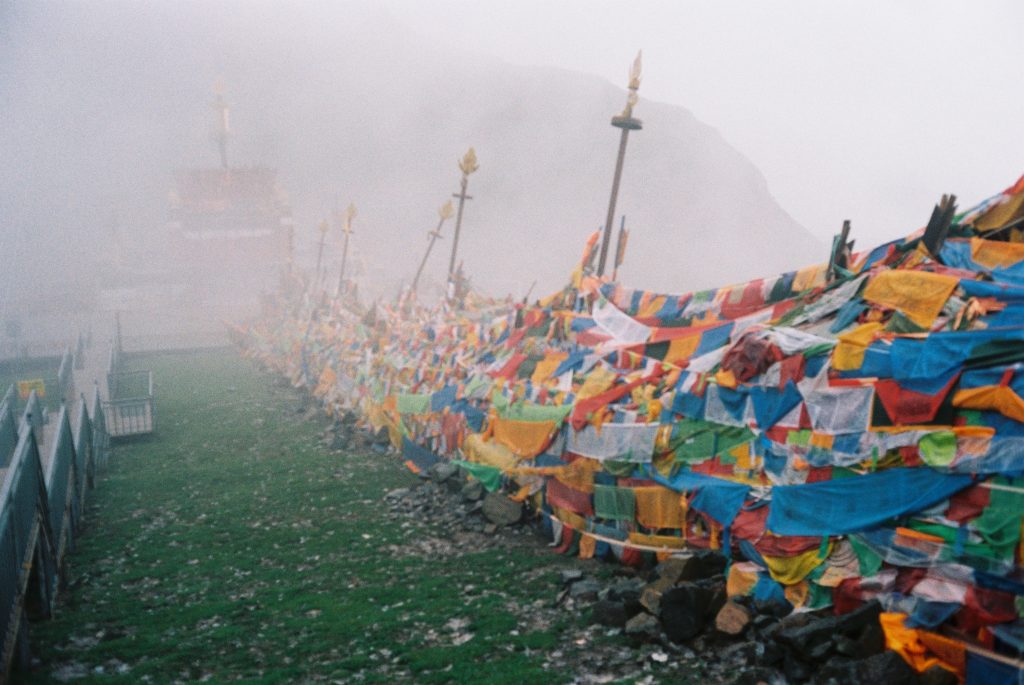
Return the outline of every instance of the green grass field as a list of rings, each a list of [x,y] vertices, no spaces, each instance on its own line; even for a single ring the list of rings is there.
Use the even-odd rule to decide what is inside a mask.
[[[570,644],[581,618],[546,608],[559,591],[558,570],[580,562],[555,556],[535,536],[483,551],[464,546],[444,555],[424,555],[416,540],[442,540],[447,534],[410,518],[389,519],[382,494],[417,482],[395,457],[366,452],[342,453],[324,448],[318,437],[327,420],[299,410],[298,395],[229,350],[147,357],[157,379],[158,433],[117,446],[90,497],[85,530],[72,557],[68,586],[55,619],[32,625],[33,651],[42,663],[21,682],[165,683],[174,681],[504,683],[567,682],[572,675],[543,669],[546,652]]]

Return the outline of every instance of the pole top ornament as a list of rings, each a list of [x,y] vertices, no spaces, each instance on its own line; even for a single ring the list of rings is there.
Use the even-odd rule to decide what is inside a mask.
[[[470,147],[466,154],[459,162],[459,167],[464,176],[468,176],[476,171],[479,167],[474,147]]]

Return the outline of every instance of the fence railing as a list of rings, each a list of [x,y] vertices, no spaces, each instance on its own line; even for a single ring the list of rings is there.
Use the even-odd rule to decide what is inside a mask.
[[[13,382],[8,388],[0,402],[0,406],[5,406],[13,413],[17,414],[17,400],[16,387]]]
[[[104,404],[106,431],[110,437],[119,437],[143,434],[155,430],[156,418],[153,375],[151,371],[122,371],[119,346],[115,344],[111,349],[108,365],[107,377],[108,399]]]
[[[27,422],[29,428],[33,433],[37,444],[42,443],[43,439],[43,428],[45,423],[44,408],[34,388],[30,394],[25,406],[22,416],[23,421]]]
[[[93,440],[94,432],[88,416],[88,409],[84,395],[79,398],[78,409],[78,421],[74,431],[74,450],[76,457],[76,469],[79,479],[79,492],[77,496],[81,506],[84,507],[86,489],[94,487],[94,481],[96,457]]]
[[[0,638],[3,642],[0,646],[0,674],[5,681],[16,656],[23,664],[29,660],[27,622],[28,615],[49,616],[52,610],[57,565],[54,557],[45,480],[35,435],[26,421],[19,428],[19,440],[0,489]]]
[[[0,401],[0,576],[0,681],[5,683],[14,664],[27,665],[31,662],[28,637],[28,621],[49,617],[61,587],[66,555],[73,547],[83,522],[86,494],[93,484],[96,463],[104,464],[109,446],[105,411],[98,387],[94,388],[91,401],[80,395],[77,404],[66,394],[73,391],[73,360],[65,353],[59,385],[65,400],[52,428],[44,460],[40,453],[44,420],[42,404],[34,391],[29,396],[19,421],[15,423],[17,397],[12,386]],[[71,409],[76,407],[78,416],[73,428],[71,420]]]
[[[92,442],[94,453],[94,462],[101,467],[105,465],[109,454],[110,438],[106,428],[106,417],[98,387],[95,387],[90,404],[89,416],[91,416]]]
[[[66,553],[74,547],[75,534],[80,512],[78,496],[75,447],[67,407],[63,406],[60,411],[56,431],[50,450],[50,456],[46,476],[46,485],[50,523],[50,529],[53,535],[54,553],[58,568],[62,570]],[[59,577],[54,579],[53,593],[56,594]]]
[[[18,438],[17,423],[15,416],[13,404],[6,395],[0,403],[0,470],[8,466],[17,446]],[[12,385],[8,395],[14,390]]]
[[[65,403],[70,403],[74,394],[74,357],[69,347],[64,349],[57,377],[57,383],[61,401]]]

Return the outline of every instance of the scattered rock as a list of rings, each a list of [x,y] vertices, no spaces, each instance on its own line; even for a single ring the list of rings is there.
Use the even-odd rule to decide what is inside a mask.
[[[857,672],[861,682],[868,683],[884,683],[888,685],[917,685],[917,674],[904,660],[898,653],[890,651],[886,651],[859,662]]]
[[[836,636],[841,635],[849,636],[862,634],[869,624],[877,624],[881,608],[877,601],[873,601],[865,604],[851,612],[838,616],[830,615],[826,617],[814,619],[803,625],[793,625],[796,621],[779,622],[783,627],[777,631],[777,639],[805,659],[812,661],[819,661],[827,655],[830,648],[822,647]]]
[[[635,616],[628,621],[625,626],[625,633],[632,637],[644,640],[656,640],[660,633],[660,627],[657,619],[649,614],[642,613]]]
[[[506,526],[516,524],[521,520],[523,512],[522,503],[513,501],[500,493],[488,493],[484,499],[482,508],[484,516],[493,523],[499,526]]]
[[[449,462],[443,461],[439,461],[429,468],[431,477],[435,482],[440,484],[445,482],[457,474],[459,470],[457,466]]]
[[[729,636],[736,637],[742,635],[750,624],[752,619],[752,613],[750,609],[743,605],[733,600],[728,600],[723,606],[715,618],[715,626],[718,631]]]
[[[814,672],[811,666],[790,653],[786,653],[782,663],[782,669],[784,674],[788,680],[798,682],[805,682]]]
[[[656,615],[660,613],[660,605],[662,592],[650,586],[643,587],[639,600],[639,604],[650,613]]]
[[[466,501],[474,502],[483,499],[486,493],[482,483],[478,480],[469,480],[462,487],[460,493]]]
[[[568,585],[584,578],[583,570],[574,568],[572,569],[563,569],[560,573],[560,578],[563,585]]]
[[[610,600],[600,600],[593,605],[591,611],[591,622],[602,625],[611,627],[624,628],[630,618],[627,614],[626,607],[622,602]]]
[[[598,595],[602,588],[600,583],[592,579],[583,579],[572,584],[569,589],[569,596],[574,599],[582,601],[593,601],[597,599]]]

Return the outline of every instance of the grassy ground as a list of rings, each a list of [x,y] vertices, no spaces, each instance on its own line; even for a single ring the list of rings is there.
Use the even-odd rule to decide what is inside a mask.
[[[564,682],[572,676],[544,669],[545,653],[569,641],[567,633],[580,630],[579,617],[537,621],[534,602],[549,602],[559,592],[557,570],[577,562],[556,556],[536,541],[482,551],[467,548],[443,555],[418,553],[411,541],[445,536],[420,522],[388,518],[382,494],[417,481],[392,457],[366,453],[344,454],[323,448],[318,435],[326,421],[298,409],[298,396],[229,351],[157,356],[145,360],[157,375],[158,433],[117,447],[91,498],[85,532],[71,558],[70,583],[56,618],[32,626],[33,650],[43,663],[22,681],[123,683],[187,681],[501,683]]]

